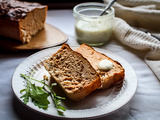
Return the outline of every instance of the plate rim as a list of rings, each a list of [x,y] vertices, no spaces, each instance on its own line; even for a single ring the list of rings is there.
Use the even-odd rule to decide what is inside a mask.
[[[109,51],[105,49],[93,47],[95,50],[99,52],[99,51],[103,51],[104,54],[104,52],[106,53],[113,54],[113,56],[117,56],[131,67],[129,68],[133,70],[131,71],[134,72],[135,79],[134,83],[135,87],[133,91],[134,91],[128,100],[124,103],[122,104],[124,105],[120,105],[120,107],[116,109],[111,111],[112,112],[96,115],[94,115],[86,117],[73,117],[59,116],[48,114],[44,112],[38,111],[40,110],[37,110],[41,108],[35,109],[33,108],[23,103],[23,102],[20,98],[20,96],[17,96],[17,95],[14,90],[13,84],[13,80],[15,73],[20,66],[21,65],[26,61],[39,54],[41,54],[50,50],[55,49],[59,49],[62,47],[60,46],[56,46],[54,47],[48,48],[43,50],[37,51],[39,52],[33,53],[33,54],[29,56],[20,63],[16,68],[12,75],[12,82],[11,80],[12,85],[11,83],[12,90],[17,99],[24,105],[28,108],[41,114],[47,116],[54,118],[75,119],[83,119],[88,118],[92,119],[93,118],[97,118],[105,116],[113,113],[120,109],[124,106],[132,99],[135,94],[137,90],[138,84],[137,76],[132,66],[125,60],[121,57],[115,53]],[[80,45],[71,46],[73,45],[69,46],[72,48],[78,48]],[[51,55],[54,54],[53,52]],[[35,60],[34,62],[36,62]],[[43,57],[44,59],[44,56]],[[29,69],[29,66],[28,67]]]

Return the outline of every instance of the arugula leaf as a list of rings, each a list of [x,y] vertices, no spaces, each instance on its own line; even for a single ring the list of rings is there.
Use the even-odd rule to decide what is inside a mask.
[[[30,84],[31,83],[27,82],[26,89],[21,90],[20,93],[24,92],[25,90],[25,94],[22,96],[20,97],[23,98],[24,103],[26,104],[29,102],[30,92]]]
[[[26,80],[27,80],[27,82],[26,89],[22,89],[20,92],[20,93],[25,92],[25,94],[20,97],[23,98],[23,101],[26,105],[29,101],[29,99],[30,97],[35,106],[38,106],[40,108],[46,109],[48,108],[48,104],[50,103],[47,98],[48,98],[49,94],[43,90],[43,87],[35,86],[35,84],[32,84],[31,81],[31,76],[28,77],[28,76],[21,74],[22,77]]]
[[[29,99],[30,97],[35,106],[38,106],[39,108],[46,109],[48,108],[48,106],[50,103],[47,98],[49,97],[47,96],[51,96],[51,97],[53,100],[55,104],[55,108],[56,107],[59,114],[62,114],[62,111],[66,111],[66,109],[62,106],[61,105],[61,100],[66,98],[58,96],[54,92],[52,88],[52,87],[56,85],[56,83],[53,83],[51,86],[51,88],[47,83],[46,85],[45,80],[41,80],[41,81],[31,78],[33,74],[33,73],[29,76],[22,74],[20,74],[21,76],[22,77],[27,81],[26,88],[21,90],[20,93],[26,92],[25,93],[25,94],[20,97],[23,98],[23,101],[26,105],[29,101]],[[43,87],[37,86],[36,85],[31,83],[31,80],[33,80],[42,84],[43,84]],[[45,86],[49,88],[50,91],[46,90]]]
[[[49,95],[48,93],[44,92],[43,87],[35,86],[35,84],[32,84],[31,87],[32,90],[30,92],[31,95],[29,96],[31,97],[34,104],[35,105],[39,107],[40,108],[47,109],[48,108],[48,104],[50,103],[47,99]]]
[[[27,92],[22,96],[19,98],[25,98],[23,100],[26,105],[29,101],[29,93]]]

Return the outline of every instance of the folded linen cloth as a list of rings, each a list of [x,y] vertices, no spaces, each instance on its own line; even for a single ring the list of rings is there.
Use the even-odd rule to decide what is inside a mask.
[[[151,69],[155,74],[160,81],[160,41],[157,39],[139,30],[135,29],[132,27],[130,26],[146,28],[150,30],[158,30],[159,28],[159,34],[160,32],[160,27],[155,29],[155,26],[160,26],[160,22],[158,24],[158,20],[160,21],[160,10],[153,11],[148,10],[153,7],[154,7],[154,5],[148,4],[148,6],[145,6],[141,4],[143,6],[135,6],[137,5],[135,1],[135,3],[131,5],[135,7],[129,8],[131,7],[125,7],[119,4],[120,3],[115,3],[114,5],[116,16],[115,20],[114,18],[113,31],[113,35],[116,39],[120,41],[124,44],[132,48],[139,50],[146,50],[148,51],[146,55],[145,56],[144,60]],[[121,0],[122,4],[125,1],[127,1],[124,3],[128,5],[130,4],[126,2],[129,1],[129,0]],[[148,17],[152,17],[151,19],[145,20],[146,19],[148,14]],[[143,24],[148,22],[149,26]],[[155,0],[155,2],[159,2],[159,6],[160,5],[160,1],[157,1]],[[130,0],[132,4],[133,3],[134,3],[133,0]],[[109,0],[105,0],[106,4]],[[157,18],[156,15],[159,14],[159,15]],[[147,10],[147,11],[144,10],[148,9]],[[145,13],[144,15],[142,14]],[[157,14],[152,14],[155,13]]]
[[[115,18],[114,21],[113,30],[113,34],[116,39],[120,41],[124,44],[135,49],[140,50],[147,50],[149,51],[146,55],[144,59],[145,61],[148,65],[153,71],[160,81],[160,41],[159,41],[155,38],[141,31],[136,30],[130,26],[123,20],[119,18]]]
[[[117,0],[117,2],[115,2],[113,6],[115,9],[115,16],[121,18],[127,22],[129,24],[133,26],[138,27],[145,28],[151,31],[156,31],[160,32],[160,1],[158,0]],[[105,3],[107,3],[112,0],[104,0]]]

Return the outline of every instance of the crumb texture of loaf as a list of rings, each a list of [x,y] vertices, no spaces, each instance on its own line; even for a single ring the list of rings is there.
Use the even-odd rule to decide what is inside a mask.
[[[55,80],[60,86],[70,99],[76,101],[83,99],[83,98],[96,89],[100,87],[101,84],[99,75],[98,75],[96,71],[90,64],[87,59],[84,58],[81,54],[77,52],[72,50],[67,44],[63,44],[61,48],[62,49],[60,49],[48,59],[46,60],[44,64],[46,69]]]
[[[45,20],[46,20],[47,12],[48,7],[44,5],[37,3],[24,2],[16,0],[4,0],[0,1],[0,36],[2,36],[18,40],[20,41],[24,44],[30,42],[31,38],[44,28]]]
[[[110,87],[120,82],[124,82],[123,81],[125,74],[124,69],[120,63],[116,61],[115,61],[109,57],[99,52],[98,52],[91,47],[85,44],[83,44],[78,48],[75,50],[80,53],[90,62],[93,67],[97,72],[100,75],[101,85],[100,89],[105,89]],[[106,60],[106,59],[112,62],[113,64],[113,68],[111,70],[107,71],[103,71],[98,69],[98,65],[100,61],[105,60]]]

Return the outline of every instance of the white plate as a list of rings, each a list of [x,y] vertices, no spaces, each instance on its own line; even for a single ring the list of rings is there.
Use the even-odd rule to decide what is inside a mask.
[[[131,100],[131,99],[135,93],[137,88],[137,78],[135,73],[132,67],[123,59],[117,55],[106,50],[105,50],[97,48],[94,49],[104,54],[121,63],[125,70],[125,76],[124,83],[121,85],[117,85],[109,89],[103,90],[98,90],[94,91],[85,98],[83,100],[76,102],[74,102],[68,99],[62,101],[63,106],[65,106],[66,110],[62,116],[58,114],[53,102],[52,102],[51,98],[49,98],[50,104],[47,110],[45,110],[41,109],[36,106],[30,101],[27,105],[28,106],[34,110],[49,116],[59,118],[68,118],[72,119],[79,118],[95,118],[103,116],[111,113],[117,110],[122,107]],[[23,61],[16,69],[13,75],[12,80],[12,87],[15,94],[20,101],[23,102],[20,96],[23,96],[20,92],[21,89],[24,89],[24,80],[21,76],[20,78],[20,73],[27,74],[32,70],[35,70],[34,78],[40,80],[42,80],[44,75],[49,75],[47,71],[45,69],[43,65],[43,61],[57,51],[61,47],[53,47],[55,48],[51,48],[43,50],[32,55]],[[65,96],[64,93],[59,90],[57,94],[61,96]],[[78,47],[74,46],[70,48],[74,49],[73,50],[77,48]]]

